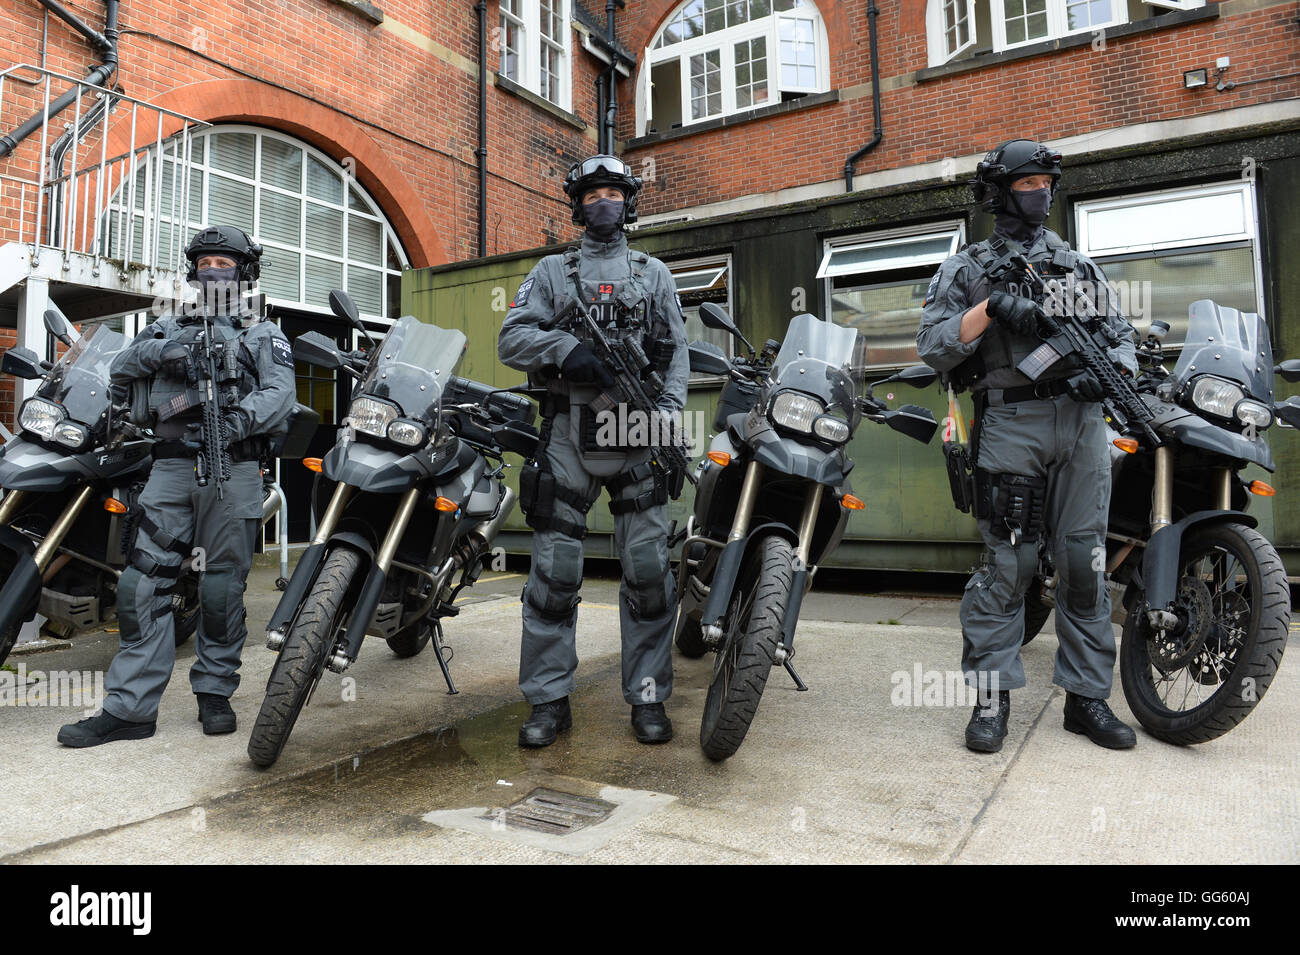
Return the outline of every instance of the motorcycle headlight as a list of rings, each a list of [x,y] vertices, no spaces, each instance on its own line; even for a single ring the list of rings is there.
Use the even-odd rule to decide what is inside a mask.
[[[426,437],[424,428],[416,422],[402,419],[395,421],[387,427],[387,437],[390,441],[403,446],[412,448],[419,447],[425,443]]]
[[[66,413],[60,405],[40,398],[33,398],[25,402],[20,412],[20,427],[47,441],[53,440],[56,427],[66,418]]]
[[[1191,401],[1196,408],[1219,417],[1232,419],[1235,406],[1244,398],[1244,391],[1234,383],[1210,376],[1204,376],[1198,379],[1192,390]]]
[[[1273,416],[1271,410],[1261,403],[1248,399],[1244,399],[1237,404],[1235,411],[1236,418],[1243,423],[1252,425],[1258,429],[1265,429],[1273,423]]]
[[[73,421],[64,421],[55,426],[52,437],[55,442],[73,449],[80,450],[88,444],[90,436],[89,431],[85,426]]]
[[[357,431],[381,438],[387,437],[389,425],[398,418],[398,409],[389,403],[368,397],[359,397],[350,405],[349,414],[353,426]]]
[[[848,440],[851,430],[847,422],[840,418],[830,415],[823,415],[813,420],[813,434],[822,439],[834,443],[843,443]]]
[[[789,429],[808,433],[812,431],[814,420],[825,411],[824,406],[816,398],[793,391],[782,391],[772,401],[769,413],[771,420],[776,424]]]

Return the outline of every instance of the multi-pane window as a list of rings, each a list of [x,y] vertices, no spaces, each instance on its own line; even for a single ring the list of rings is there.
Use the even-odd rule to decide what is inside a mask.
[[[959,248],[964,238],[964,223],[952,222],[827,239],[816,278],[824,281],[829,320],[861,332],[855,364],[867,368],[899,367],[917,362],[916,335],[928,285],[938,266]]]
[[[1178,348],[1185,339],[1190,303],[1205,298],[1243,311],[1262,312],[1259,256],[1253,182],[1234,182],[1078,203],[1075,207],[1079,249],[1101,266],[1119,304],[1140,335],[1145,335],[1153,318],[1168,322],[1172,328],[1164,341],[1165,348]]]
[[[734,340],[728,332],[707,328],[699,318],[700,306],[706,302],[713,302],[732,314],[731,287],[731,269],[730,256],[720,256],[694,259],[667,263],[674,280],[685,318],[686,337],[688,341],[708,341],[720,346],[726,355],[732,356]],[[711,377],[697,374],[693,377]]]
[[[241,228],[264,246],[259,287],[273,304],[325,311],[331,289],[346,289],[364,315],[377,318],[394,318],[400,305],[400,274],[408,259],[379,208],[346,168],[306,144],[281,134],[251,127],[219,126],[195,135],[190,155],[190,188],[184,225],[171,196],[172,180],[179,181],[175,156],[165,153],[160,164],[153,155],[137,171],[133,248],[155,240],[141,228],[148,215],[144,203],[152,200],[152,176],[162,175],[158,243],[164,249],[173,239],[173,229],[180,229],[184,243],[205,225],[226,224]],[[110,236],[110,254],[119,255],[125,231],[120,224],[129,192],[121,189],[106,215]]]
[[[493,43],[499,54],[499,74],[566,110],[570,108],[571,90],[569,56],[569,0],[499,0],[499,23]]]
[[[689,0],[670,14],[646,53],[647,82],[639,96],[639,132],[659,132],[829,89],[825,27],[812,0]]]
[[[1160,8],[1189,9],[1204,6],[1205,0],[1052,0],[927,0],[926,23],[930,66],[940,65],[965,53],[995,52],[1084,32],[1094,31],[1135,20],[1145,19],[1163,12]]]

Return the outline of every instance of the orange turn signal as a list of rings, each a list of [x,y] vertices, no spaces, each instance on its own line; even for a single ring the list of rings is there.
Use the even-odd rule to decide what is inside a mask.
[[[453,500],[440,496],[436,498],[434,505],[436,510],[451,513],[456,512],[459,508],[458,504]]]
[[[304,458],[302,461],[303,466],[312,471],[317,473],[321,473],[323,468],[323,459],[319,458]]]
[[[1138,440],[1131,438],[1118,438],[1113,441],[1114,446],[1127,453],[1132,454],[1138,451],[1140,446]]]
[[[865,508],[865,503],[859,498],[851,494],[845,494],[840,500],[841,506],[846,509],[853,510],[861,510]]]
[[[728,466],[732,457],[728,452],[715,451],[711,451],[707,453],[708,459],[722,467]]]
[[[1263,496],[1273,496],[1277,493],[1272,486],[1261,480],[1254,480],[1246,487],[1250,492],[1256,495]]]
[[[121,501],[112,497],[108,497],[104,503],[104,509],[109,512],[115,514],[124,514],[128,512],[128,507]]]

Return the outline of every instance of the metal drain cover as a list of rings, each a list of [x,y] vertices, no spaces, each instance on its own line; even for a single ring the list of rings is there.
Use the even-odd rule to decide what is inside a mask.
[[[505,809],[499,809],[482,817],[509,828],[530,830],[560,836],[564,836],[603,822],[614,812],[618,805],[601,799],[585,797],[539,786]]]

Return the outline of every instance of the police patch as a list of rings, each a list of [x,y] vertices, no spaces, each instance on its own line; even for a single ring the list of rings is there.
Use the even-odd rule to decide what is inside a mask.
[[[275,337],[271,339],[273,361],[290,368],[294,367],[294,363],[291,346],[288,341],[282,338]]]
[[[928,287],[923,306],[927,306],[932,303],[935,299],[940,279],[940,272],[937,270]]]
[[[519,287],[511,304],[512,308],[525,305],[529,294],[535,282],[534,278],[530,277],[523,282]]]

